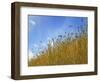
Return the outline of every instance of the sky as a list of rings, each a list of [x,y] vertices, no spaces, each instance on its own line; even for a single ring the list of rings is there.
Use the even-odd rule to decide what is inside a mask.
[[[28,45],[29,57],[31,52],[31,57],[32,55],[35,56],[39,52],[45,49],[47,46],[48,41],[52,39],[52,38],[56,38],[59,35],[64,35],[65,31],[67,34],[73,32],[73,33],[77,32],[78,29],[81,29],[88,26],[87,23],[88,18],[86,17],[78,17],[62,16],[49,16],[43,15],[45,16],[41,15],[29,15],[28,18]]]

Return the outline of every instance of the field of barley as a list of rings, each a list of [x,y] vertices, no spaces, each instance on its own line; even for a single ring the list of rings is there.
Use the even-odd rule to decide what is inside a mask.
[[[28,66],[40,66],[55,65],[64,65],[79,64],[87,64],[88,62],[88,54],[87,56],[88,49],[88,45],[87,47],[88,43],[87,35],[86,33],[82,33],[78,35],[76,34],[75,33],[73,39],[72,37],[58,36],[61,38],[56,40],[52,39],[53,45],[53,47],[51,42],[49,42],[48,45],[47,49],[42,52],[41,51],[39,56],[38,54],[36,58],[32,58],[32,59],[28,61]]]

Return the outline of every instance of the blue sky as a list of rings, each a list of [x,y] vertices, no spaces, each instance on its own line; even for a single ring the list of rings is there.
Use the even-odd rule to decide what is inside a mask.
[[[73,32],[73,33],[77,32],[78,28],[81,29],[87,26],[87,17],[77,17],[61,16],[43,16],[39,15],[41,16],[35,15],[29,15],[28,18],[28,47],[29,45],[28,50],[32,52],[33,56],[34,55],[45,48],[46,48],[48,41],[48,40],[52,40],[50,39],[57,37],[58,35],[62,35],[66,32],[67,33]]]

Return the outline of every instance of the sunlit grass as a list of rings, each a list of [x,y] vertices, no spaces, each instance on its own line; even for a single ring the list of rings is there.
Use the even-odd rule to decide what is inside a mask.
[[[88,59],[87,55],[88,49],[87,51],[88,47],[87,44],[88,46],[87,34],[85,33],[82,34],[81,32],[80,36],[76,36],[73,38],[69,37],[69,38],[64,37],[63,39],[61,35],[61,39],[57,39],[57,40],[52,39],[53,45],[53,47],[51,42],[49,42],[48,45],[47,49],[42,52],[38,53],[41,55],[37,55],[37,57],[35,58],[31,58],[33,59],[29,60],[28,65],[31,66],[38,66],[53,65],[62,65],[77,64],[87,64],[88,62],[87,58]]]

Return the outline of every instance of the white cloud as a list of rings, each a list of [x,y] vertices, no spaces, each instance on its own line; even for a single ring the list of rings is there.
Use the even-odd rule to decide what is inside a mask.
[[[32,20],[30,20],[30,22],[33,26],[36,25],[36,22]]]
[[[38,48],[39,46],[37,44],[33,44],[33,47]]]
[[[40,44],[44,47],[46,47],[48,45],[45,43]]]
[[[47,41],[50,41],[52,39],[49,37],[47,37]]]
[[[30,49],[29,52],[29,56],[28,54],[29,61],[33,58],[37,58],[36,54],[35,56],[36,53],[33,53]],[[39,54],[38,53],[38,55],[39,55]]]
[[[29,26],[29,31],[33,29],[36,24],[36,22],[32,20],[31,19],[29,23],[33,25],[30,27]]]
[[[29,50],[29,60],[33,58],[33,54],[31,50]]]

